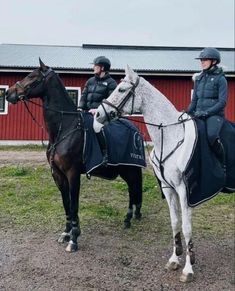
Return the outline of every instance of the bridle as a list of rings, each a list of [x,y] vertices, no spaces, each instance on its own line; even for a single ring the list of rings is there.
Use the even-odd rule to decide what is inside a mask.
[[[122,110],[126,103],[130,98],[132,98],[131,113],[129,114],[133,114],[134,112],[134,106],[135,90],[137,87],[138,86],[140,77],[138,75],[136,82],[131,82],[129,83],[133,86],[128,90],[128,92],[118,106],[116,106],[111,103],[106,99],[103,100],[101,104],[102,107],[104,111],[108,121],[112,121],[110,120],[114,118],[118,117],[117,118],[121,117],[122,113]],[[114,111],[112,111],[108,114],[105,108],[104,104],[106,104],[115,109],[115,113]],[[122,82],[127,82],[126,80],[122,80]]]
[[[122,116],[122,110],[128,100],[132,97],[132,106],[130,114],[131,116],[134,112],[134,108],[135,90],[139,84],[140,79],[139,75],[135,83],[131,82],[129,82],[132,86],[128,91],[128,92],[119,105],[116,106],[110,102],[106,99],[103,100],[101,104],[105,114],[108,121],[109,123],[112,119],[116,118],[120,118],[120,117],[129,119],[129,120],[147,125],[155,126],[159,128],[163,128],[176,125],[181,124],[190,120],[194,119],[196,118],[187,116],[189,117],[184,118],[184,116],[186,112],[184,110],[182,113],[178,118],[177,122],[175,122],[168,124],[162,124],[148,123],[150,122],[136,120],[129,117],[126,117]],[[115,111],[110,111],[109,114],[105,108],[104,104],[106,104],[111,107],[115,109]],[[123,82],[127,82],[125,79],[121,81]]]
[[[50,68],[47,68],[49,69],[45,72],[41,72],[43,71],[39,70],[40,76],[39,80],[38,78],[31,83],[24,87],[20,81],[17,81],[15,85],[16,87],[17,100],[21,101],[28,100],[29,91],[34,88],[37,87],[42,81],[43,83],[47,80],[50,73],[54,71]],[[23,92],[19,94],[18,93],[17,87],[19,87]]]
[[[43,134],[44,126],[40,124],[39,123],[35,118],[29,108],[27,104],[29,102],[44,109],[58,113],[61,115],[61,120],[57,134],[55,143],[51,144],[49,149],[48,147],[48,151],[54,150],[57,145],[62,141],[81,127],[81,120],[83,117],[81,111],[73,112],[75,111],[66,111],[54,109],[34,102],[30,100],[31,99],[27,96],[30,94],[30,90],[36,87],[40,84],[45,87],[47,82],[51,76],[52,72],[54,74],[56,73],[50,68],[49,68],[45,71],[41,71],[39,68],[38,73],[39,71],[40,75],[35,77],[37,78],[31,83],[25,85],[27,86],[22,85],[23,80],[21,81],[16,82],[15,86],[16,88],[17,99],[18,101],[22,101],[27,111],[30,115],[31,116],[33,121],[42,129],[42,143],[44,146],[43,139]],[[62,126],[63,118],[64,114],[79,115],[80,117],[76,126],[76,127],[66,133],[64,136],[60,137]],[[17,85],[23,92],[20,94],[18,94],[17,90]]]
[[[42,134],[41,141],[43,146],[44,146],[43,137],[44,126],[37,121],[35,117],[34,117],[27,104],[27,102],[31,102],[35,104],[36,105],[41,107],[40,105],[30,101],[28,96],[30,92],[30,90],[36,87],[42,82],[43,82],[43,86],[49,77],[50,73],[54,72],[53,71],[51,68],[47,68],[49,69],[45,72],[41,72],[43,71],[39,70],[40,76],[40,78],[37,77],[32,83],[25,86],[22,85],[22,81],[17,81],[15,85],[15,90],[17,97],[17,101],[22,101],[27,111],[30,115],[32,119],[42,130]],[[18,87],[21,89],[22,93],[18,94],[18,92],[17,87]]]

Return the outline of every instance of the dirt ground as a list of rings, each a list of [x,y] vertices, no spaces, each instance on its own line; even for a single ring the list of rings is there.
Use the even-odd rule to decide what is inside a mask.
[[[28,165],[33,164],[47,164],[46,153],[43,151],[30,151],[26,152],[25,150],[23,151],[0,151],[0,164],[1,166],[13,164],[15,165],[20,164]]]
[[[210,291],[235,290],[234,274],[235,270],[234,249],[234,239],[224,237],[219,240],[194,238],[196,257],[196,263],[194,267],[195,275],[195,281],[187,284],[180,283],[179,279],[182,269],[172,272],[165,272],[164,266],[171,254],[172,247],[170,242],[166,246],[159,245],[157,239],[155,244],[141,244],[142,240],[133,242],[123,230],[116,232],[104,225],[91,225],[84,230],[80,238],[78,252],[70,254],[65,252],[65,246],[59,245],[56,241],[59,234],[58,229],[53,233],[41,233],[37,231],[23,233],[10,228],[6,225],[5,229],[0,229],[0,291],[27,291],[31,290],[50,291],[76,290],[80,291],[101,290],[129,291],[150,290],[205,290]],[[1,151],[0,158],[0,165],[12,164],[13,156],[16,163],[46,163],[45,153],[30,151],[27,155],[23,152],[7,152]],[[182,266],[185,260],[182,256]]]

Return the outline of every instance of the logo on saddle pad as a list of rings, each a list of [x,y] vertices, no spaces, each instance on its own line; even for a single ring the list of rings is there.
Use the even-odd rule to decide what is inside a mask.
[[[134,151],[137,151],[135,152],[131,152],[130,155],[132,158],[139,159],[144,159],[143,154],[143,143],[142,138],[138,132],[135,132],[134,136],[133,134],[133,139]]]
[[[136,131],[133,137],[133,141],[135,149],[138,150],[142,151],[143,150],[143,146],[142,139],[139,133],[137,132]]]

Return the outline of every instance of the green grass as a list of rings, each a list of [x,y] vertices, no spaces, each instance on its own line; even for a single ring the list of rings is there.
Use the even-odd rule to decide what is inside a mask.
[[[0,226],[2,229],[11,227],[20,230],[31,230],[58,231],[64,229],[65,217],[60,194],[51,176],[49,166],[5,166],[1,168],[0,181],[1,185],[0,194]],[[80,207],[80,219],[82,228],[87,229],[91,226],[102,225],[104,229],[119,230],[123,227],[123,222],[126,212],[128,204],[127,185],[119,178],[113,181],[109,181],[93,177],[89,181],[83,174],[81,182]],[[127,234],[137,240],[140,232],[144,233],[143,237],[147,244],[159,238],[159,244],[171,240],[171,231],[168,207],[166,201],[162,199],[157,182],[151,170],[144,170],[143,197],[143,205],[142,209],[143,217],[140,222],[133,221],[133,226]],[[219,194],[214,198],[198,207],[194,208],[193,221],[193,231],[196,236],[234,236],[234,194]]]
[[[26,151],[24,150],[31,151],[45,151],[46,147],[47,146],[39,145],[27,144],[29,145],[20,145],[22,146],[16,145],[10,145],[8,146],[4,145],[0,145],[0,151]]]

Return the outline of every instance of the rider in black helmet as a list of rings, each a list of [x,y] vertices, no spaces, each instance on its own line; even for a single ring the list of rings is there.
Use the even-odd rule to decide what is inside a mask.
[[[105,71],[108,72],[110,70],[111,64],[110,60],[104,56],[98,56],[100,57],[96,57],[94,60],[93,64],[96,65],[101,65],[103,66]]]
[[[227,82],[223,71],[221,67],[217,67],[221,60],[220,52],[215,48],[206,47],[201,51],[199,55],[196,59],[199,59],[201,62],[202,71],[196,76],[194,86],[194,90],[192,99],[191,103],[188,108],[187,112],[191,115],[197,118],[204,119],[206,123],[207,133],[209,143],[216,155],[219,160],[224,167],[225,163],[225,157],[224,148],[219,135],[224,122],[224,110],[227,103]]]
[[[217,65],[218,64],[222,61],[221,60],[220,52],[215,48],[205,47],[207,48],[205,48],[200,52],[199,57],[195,58],[196,59],[204,60],[207,59],[215,60]]]
[[[99,56],[94,59],[93,64],[94,76],[88,79],[82,92],[81,97],[78,108],[89,112],[95,116],[96,111],[98,107],[101,103],[103,99],[107,99],[112,92],[113,92],[117,85],[116,81],[110,76],[109,71],[111,66],[111,62],[107,57],[103,56]],[[104,164],[107,163],[107,148],[104,133],[102,128],[97,134],[97,136],[104,158]]]
[[[101,103],[103,99],[108,98],[113,91],[117,85],[116,81],[110,76],[109,72],[111,65],[110,60],[104,56],[100,56],[94,59],[93,64],[94,76],[88,79],[82,92],[80,101],[78,107],[84,110],[86,110],[95,115],[96,110]]]

